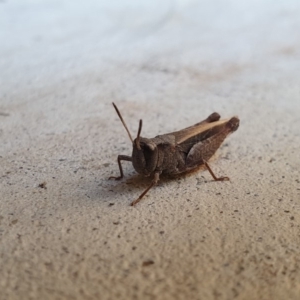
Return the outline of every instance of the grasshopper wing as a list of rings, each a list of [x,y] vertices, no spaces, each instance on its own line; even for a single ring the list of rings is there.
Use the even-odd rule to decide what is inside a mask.
[[[207,126],[214,124],[219,121],[220,117],[220,115],[219,114],[215,112],[210,115],[204,120],[191,126],[181,130],[166,134],[169,135],[173,135],[175,138],[176,143],[179,144],[193,136],[197,135],[195,134],[200,134],[205,128]]]

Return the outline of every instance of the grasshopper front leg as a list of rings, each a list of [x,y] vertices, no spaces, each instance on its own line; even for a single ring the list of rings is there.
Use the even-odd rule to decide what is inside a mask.
[[[149,186],[138,198],[131,203],[131,206],[133,206],[139,202],[151,188],[155,185],[156,185],[159,180],[159,176],[160,174],[161,173],[157,172],[155,174],[154,172],[154,177],[151,184]]]
[[[120,176],[117,177],[113,176],[109,177],[109,179],[113,179],[118,180],[122,179],[124,176],[122,167],[121,162],[121,160],[128,161],[132,161],[132,157],[124,155],[118,155],[118,163],[120,172]]]

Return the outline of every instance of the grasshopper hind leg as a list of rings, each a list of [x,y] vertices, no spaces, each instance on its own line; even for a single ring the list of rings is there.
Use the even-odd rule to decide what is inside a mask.
[[[206,161],[204,161],[204,163],[207,169],[215,181],[229,181],[230,179],[231,178],[224,176],[226,177],[216,177],[216,176]]]

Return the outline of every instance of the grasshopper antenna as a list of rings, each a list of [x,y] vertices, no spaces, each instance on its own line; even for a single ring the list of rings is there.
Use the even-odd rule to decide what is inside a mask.
[[[121,115],[121,114],[118,109],[116,105],[114,104],[116,103],[112,103],[122,123],[125,128],[132,143],[133,143],[133,140],[128,128],[126,124]]]
[[[139,124],[138,135],[137,133],[136,143],[138,150],[141,150],[140,143],[140,135],[142,128],[142,121],[140,118]]]

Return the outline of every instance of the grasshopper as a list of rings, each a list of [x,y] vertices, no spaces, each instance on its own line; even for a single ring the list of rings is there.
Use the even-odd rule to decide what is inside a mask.
[[[139,126],[137,136],[134,140],[116,105],[112,103],[122,123],[125,128],[132,143],[133,149],[131,156],[123,155],[118,155],[117,159],[121,176],[115,177],[113,176],[108,179],[121,180],[124,176],[121,161],[128,161],[132,162],[134,168],[138,173],[147,177],[152,176],[153,178],[151,183],[145,191],[135,200],[130,204],[133,206],[139,202],[152,187],[158,183],[161,174],[174,175],[182,174],[196,169],[204,165],[207,169],[215,181],[225,181],[230,179],[227,177],[217,177],[208,164],[208,161],[217,150],[228,135],[238,129],[239,125],[239,118],[235,116],[229,119],[220,120],[220,115],[215,112],[210,115],[204,120],[194,125],[181,130],[157,136],[153,138],[141,138],[142,120],[139,121]]]

